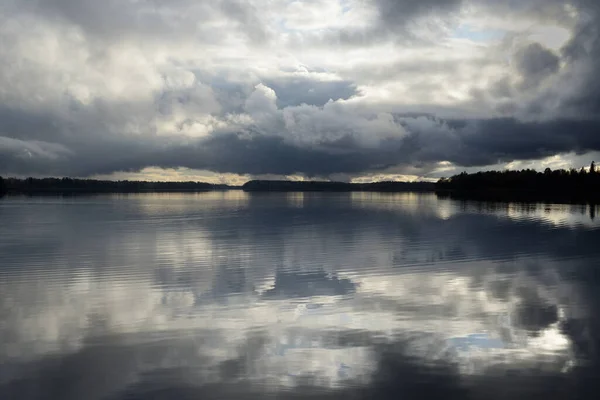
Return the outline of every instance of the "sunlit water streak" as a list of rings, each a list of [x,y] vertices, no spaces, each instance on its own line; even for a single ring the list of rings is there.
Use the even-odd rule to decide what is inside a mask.
[[[189,389],[192,396],[206,398],[206,386],[214,398],[245,397],[251,393],[272,394],[285,390],[310,397],[315,392],[344,397],[346,388],[360,389],[363,397],[417,396],[412,385],[423,381],[448,393],[447,380],[480,394],[477,380],[494,376],[544,376],[577,379],[581,387],[580,371],[595,364],[594,347],[598,338],[592,316],[599,311],[594,294],[599,280],[593,272],[600,259],[599,225],[593,206],[529,205],[449,201],[427,194],[325,193],[250,194],[235,191],[198,194],[107,195],[90,197],[10,197],[0,200],[0,398],[82,398],[80,387],[88,385],[84,398],[142,398],[159,383],[165,399]],[[520,383],[525,391],[544,386],[536,379]],[[88,383],[94,379],[103,382],[102,388]]]

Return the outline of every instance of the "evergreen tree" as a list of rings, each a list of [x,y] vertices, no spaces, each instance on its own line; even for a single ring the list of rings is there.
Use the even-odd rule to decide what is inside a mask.
[[[479,172],[471,174],[462,173],[439,181],[436,185],[436,189],[443,191],[451,191],[454,195],[458,195],[463,197],[476,196],[480,198],[499,199],[516,199],[537,201],[542,200],[552,200],[579,201],[583,200],[596,202],[600,200],[600,175],[593,162],[588,171],[583,167],[578,173],[574,168],[569,171],[562,169],[553,170],[546,168],[541,174],[531,170],[511,171],[507,170],[501,171],[495,171]]]
[[[6,193],[7,189],[4,179],[0,175],[0,196]]]

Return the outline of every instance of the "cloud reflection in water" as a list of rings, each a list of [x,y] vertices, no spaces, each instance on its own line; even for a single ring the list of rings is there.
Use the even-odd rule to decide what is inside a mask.
[[[408,398],[525,395],[546,393],[555,397],[586,393],[594,387],[598,327],[593,316],[598,311],[596,263],[597,259],[598,221],[580,222],[580,215],[558,210],[562,223],[552,225],[554,211],[522,210],[493,205],[453,203],[425,195],[305,194],[301,202],[284,195],[248,195],[234,192],[223,196],[205,195],[126,196],[48,200],[6,200],[0,206],[0,218],[9,222],[0,228],[2,254],[8,255],[0,272],[0,397],[28,399],[217,398],[274,396],[283,389],[292,396],[396,398],[399,392]],[[85,209],[87,221],[77,217]]]

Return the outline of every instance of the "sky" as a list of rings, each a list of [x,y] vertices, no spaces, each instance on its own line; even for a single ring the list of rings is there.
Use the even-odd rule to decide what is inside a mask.
[[[0,0],[0,174],[6,176],[63,176],[117,179],[181,180],[238,183],[255,178],[324,179],[352,181],[435,179],[463,171],[509,168],[579,168],[600,159],[600,84],[595,73],[600,61],[600,7],[596,0],[510,0],[499,2],[488,0],[217,0],[209,1],[173,0]]]

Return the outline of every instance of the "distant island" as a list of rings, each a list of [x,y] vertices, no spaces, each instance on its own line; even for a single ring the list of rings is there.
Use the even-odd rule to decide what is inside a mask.
[[[592,162],[588,171],[583,168],[579,170],[573,169],[568,170],[562,169],[553,170],[546,168],[542,173],[531,169],[516,171],[507,170],[503,171],[488,171],[469,174],[465,172],[448,178],[442,178],[435,185],[437,196],[470,200],[530,202],[531,201],[542,201],[568,203],[578,203],[583,202],[600,203],[600,172],[596,171],[596,165]]]
[[[359,191],[382,192],[433,192],[435,189],[435,184],[430,182],[401,182],[387,181],[368,183],[354,183],[319,181],[296,181],[274,180],[253,180],[246,183],[242,186],[243,190],[249,192],[344,192]]]
[[[129,181],[127,180],[117,181],[86,179],[58,178],[28,178],[24,179],[12,178],[4,178],[0,177],[0,195],[5,194],[69,194],[122,193],[161,192],[200,192],[220,190],[239,189],[239,187],[220,184],[214,184],[202,182],[163,182],[141,181]]]

